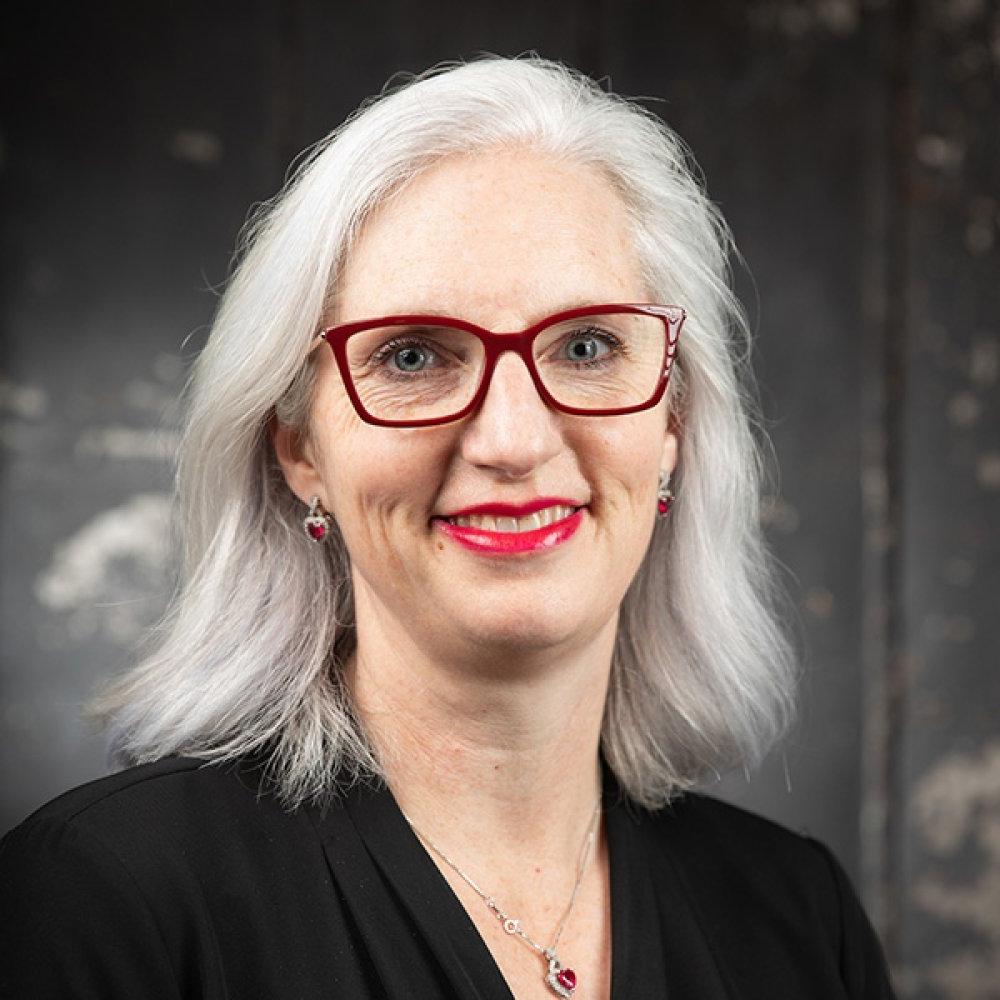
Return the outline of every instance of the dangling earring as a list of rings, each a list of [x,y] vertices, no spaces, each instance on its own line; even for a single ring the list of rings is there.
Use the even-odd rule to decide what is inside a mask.
[[[669,472],[661,469],[659,480],[659,486],[657,496],[657,508],[659,519],[665,519],[669,513],[674,500],[674,494],[669,488],[669,484],[671,476]]]
[[[323,507],[318,496],[311,497],[309,513],[303,520],[303,527],[307,535],[313,540],[319,543],[325,541],[333,525],[333,517]]]

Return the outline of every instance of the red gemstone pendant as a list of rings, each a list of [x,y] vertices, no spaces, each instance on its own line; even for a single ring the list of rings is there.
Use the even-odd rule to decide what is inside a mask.
[[[316,521],[310,520],[307,526],[307,530],[310,537],[317,541],[321,541],[325,537],[326,531],[326,526],[318,518]]]
[[[545,980],[553,992],[567,1000],[573,996],[577,983],[576,973],[570,968],[562,968],[556,959],[549,959],[549,971]]]
[[[564,969],[559,971],[556,977],[560,984],[569,990],[574,990],[576,986],[576,976],[572,969]]]

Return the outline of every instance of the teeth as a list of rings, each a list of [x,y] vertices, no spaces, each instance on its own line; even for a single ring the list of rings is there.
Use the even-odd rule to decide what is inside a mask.
[[[577,508],[563,505],[557,505],[519,518],[509,517],[497,517],[489,515],[472,515],[447,518],[450,523],[462,527],[471,527],[501,533],[520,533],[539,529],[565,519],[573,514]]]

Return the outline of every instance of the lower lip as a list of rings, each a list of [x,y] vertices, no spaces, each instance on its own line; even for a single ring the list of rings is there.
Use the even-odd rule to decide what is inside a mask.
[[[443,519],[437,519],[433,522],[443,532],[465,548],[481,554],[500,555],[538,552],[552,549],[571,539],[582,523],[584,512],[583,507],[568,517],[554,524],[526,532],[497,532],[473,527],[457,526]]]

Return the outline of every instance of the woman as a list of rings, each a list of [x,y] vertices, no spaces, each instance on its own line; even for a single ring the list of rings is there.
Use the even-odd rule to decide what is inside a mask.
[[[491,58],[428,74],[362,110],[320,147],[255,223],[193,379],[178,481],[187,575],[157,650],[96,704],[128,769],[59,797],[6,837],[0,858],[5,906],[4,995],[115,997],[883,997],[891,995],[880,947],[841,868],[822,844],[688,790],[701,775],[761,756],[790,718],[794,661],[777,616],[773,579],[758,525],[759,460],[742,321],[727,282],[728,230],[700,187],[678,139],[654,117],[553,62]]]

